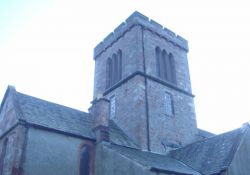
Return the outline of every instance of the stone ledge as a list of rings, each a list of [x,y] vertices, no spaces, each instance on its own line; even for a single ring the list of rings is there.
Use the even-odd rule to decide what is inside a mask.
[[[166,81],[164,81],[158,78],[144,73],[140,71],[137,71],[133,73],[125,78],[124,78],[109,88],[105,90],[103,94],[104,96],[106,95],[118,87],[122,85],[134,77],[138,75],[149,79],[166,86],[174,89],[175,90],[184,94],[191,97],[195,97],[196,96],[191,93],[193,92],[189,92],[181,88],[176,86],[176,85]]]

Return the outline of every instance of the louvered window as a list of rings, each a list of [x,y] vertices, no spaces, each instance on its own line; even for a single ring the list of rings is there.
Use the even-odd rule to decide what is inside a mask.
[[[118,52],[113,54],[112,56],[107,59],[106,70],[106,87],[107,89],[111,87],[119,81],[121,80],[122,76],[122,51],[120,50],[118,50]]]
[[[174,116],[174,111],[173,104],[172,95],[170,93],[166,92],[165,93],[165,100],[164,98],[165,103],[164,106],[166,115],[170,116]]]
[[[115,118],[116,110],[116,103],[115,96],[112,96],[110,99],[110,119],[114,119]]]
[[[175,61],[172,53],[167,53],[164,49],[162,50],[158,47],[156,47],[155,51],[156,55],[157,73],[159,78],[160,78],[165,81],[172,82],[170,83],[176,84],[176,76],[175,65]]]

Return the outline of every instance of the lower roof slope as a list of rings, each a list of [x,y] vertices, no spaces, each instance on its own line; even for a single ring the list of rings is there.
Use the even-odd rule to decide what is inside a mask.
[[[92,119],[90,117],[87,113],[70,108],[60,105],[43,100],[33,97],[17,92],[17,100],[23,115],[22,116],[23,120],[31,124],[41,126],[76,135],[81,136],[88,138],[94,138],[94,134],[91,130],[92,123]]]
[[[1,104],[0,112],[3,105],[5,101],[9,95],[13,95],[16,97],[11,99],[16,101],[12,104],[15,104],[15,109],[17,113],[22,115],[18,115],[19,119],[30,125],[37,127],[58,131],[62,133],[68,134],[89,139],[95,140],[95,135],[92,130],[93,122],[92,117],[88,113],[84,112],[64,106],[50,102],[37,98],[24,94],[17,92],[14,87],[9,86],[7,90],[4,98]],[[138,147],[114,122],[110,121],[110,138],[111,142],[113,142],[117,144],[126,146],[131,147]]]
[[[172,157],[182,162],[196,170],[201,173],[205,175],[209,175],[213,174],[218,173],[226,169],[230,164],[237,150],[244,135],[249,127],[247,126],[225,133],[205,139],[175,150],[170,153]]]
[[[107,146],[110,149],[114,150],[118,153],[124,155],[130,159],[150,168],[152,170],[170,172],[175,174],[198,175],[200,174],[209,175],[218,173],[226,169],[230,164],[238,148],[243,137],[249,128],[249,125],[243,127],[226,133],[214,136],[203,132],[201,132],[205,139],[202,140],[172,151],[167,155],[161,155],[139,150],[137,145],[112,121],[110,121],[110,139],[111,143],[115,143]],[[13,88],[8,88],[0,108],[0,112],[4,112],[2,110],[7,96],[15,96],[15,98],[8,98],[13,100],[15,105],[15,109],[18,114],[18,119],[23,121],[31,126],[58,131],[62,133],[69,134],[79,137],[95,140],[95,135],[92,130],[93,122],[91,116],[87,113],[74,109],[53,103],[20,93]]]
[[[138,149],[130,148],[113,144],[105,144],[106,147],[113,150],[126,157],[133,161],[135,161],[140,164],[149,168],[150,170],[155,171],[161,171],[173,174],[182,175],[200,175],[200,173],[196,172],[196,171],[177,160],[167,155],[162,155],[149,152],[140,150]]]
[[[92,130],[93,123],[92,119],[89,114],[81,111],[60,105],[43,100],[23,94],[17,92],[18,101],[23,114],[24,120],[32,124],[42,126],[61,131],[68,133],[73,134],[92,139],[95,139],[95,135]],[[110,121],[110,140],[115,143],[121,145],[132,147],[138,147],[126,135],[114,122]]]

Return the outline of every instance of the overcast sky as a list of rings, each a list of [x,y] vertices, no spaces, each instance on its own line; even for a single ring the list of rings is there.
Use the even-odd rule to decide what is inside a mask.
[[[190,50],[188,54],[193,93],[196,95],[195,100],[198,127],[202,128],[215,133],[219,133],[239,127],[250,120],[250,11],[249,2],[242,0],[233,1],[215,0],[171,0],[156,0],[152,1],[132,0],[121,1],[115,0],[98,1],[94,0],[89,1],[79,0],[0,0],[0,98],[2,99],[8,85],[13,85],[20,92],[78,109],[87,111],[92,99],[94,61],[93,60],[93,48],[106,36],[132,13],[136,10],[175,32],[188,40]]]

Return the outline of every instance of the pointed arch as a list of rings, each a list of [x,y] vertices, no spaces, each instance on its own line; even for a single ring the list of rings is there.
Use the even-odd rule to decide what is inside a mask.
[[[162,64],[161,65],[162,77],[164,80],[168,80],[169,72],[168,74],[169,66],[168,61],[167,57],[168,57],[166,50],[162,50],[161,55]]]
[[[171,69],[170,68],[171,74],[171,79],[170,80],[171,82],[176,84],[176,75],[175,62],[174,57],[172,53],[171,52],[168,56],[169,60],[169,62]]]
[[[162,68],[161,67],[163,63],[161,58],[162,58],[161,54],[161,50],[158,46],[155,48],[156,60],[156,65],[157,73],[160,78],[163,78]]]
[[[90,142],[85,140],[81,145],[80,143],[79,150],[79,155],[78,159],[79,163],[79,170],[78,174],[81,175],[94,175],[95,152],[95,146],[93,142]]]
[[[122,51],[120,49],[116,52],[118,53],[113,53],[112,56],[107,59],[106,68],[106,89],[110,88],[113,85],[122,79]]]
[[[119,48],[117,55],[119,56],[117,56],[118,58],[118,81],[121,80],[122,76],[122,52]]]
[[[81,148],[80,159],[80,175],[89,175],[90,173],[90,150],[88,146],[84,146]]]
[[[160,78],[161,77],[161,73],[160,68],[161,62],[160,57],[161,51],[159,47],[158,46],[155,48],[156,60],[156,66],[157,74]]]
[[[117,56],[118,55],[114,54],[112,56],[112,66],[111,81],[111,85],[115,84],[116,80],[116,76],[117,66]]]
[[[111,85],[111,77],[112,67],[112,63],[111,58],[109,58],[107,59],[106,68],[106,88],[109,88]]]
[[[157,74],[160,79],[170,82],[174,84],[176,84],[176,75],[175,62],[173,54],[171,53],[168,54],[166,50],[165,49],[161,50],[158,46],[155,48],[156,64]]]

